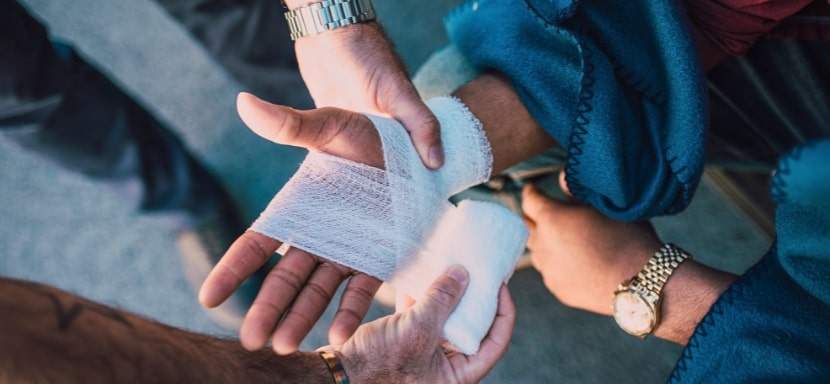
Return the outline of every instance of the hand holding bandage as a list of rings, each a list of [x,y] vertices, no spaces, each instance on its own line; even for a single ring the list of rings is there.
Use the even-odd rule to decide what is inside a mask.
[[[524,245],[526,231],[520,219],[500,206],[479,202],[463,202],[456,208],[447,201],[448,197],[470,186],[484,181],[490,176],[492,160],[487,140],[478,122],[459,101],[441,97],[428,103],[441,122],[446,153],[446,165],[437,171],[429,171],[420,162],[405,130],[394,120],[369,116],[378,132],[383,149],[383,169],[344,159],[344,154],[315,147],[296,174],[280,192],[252,228],[256,232],[267,235],[355,270],[389,281],[399,290],[416,298],[423,294],[427,283],[452,264],[462,264],[471,272],[470,288],[444,329],[446,337],[464,353],[474,353],[494,318],[498,288],[509,275]],[[377,160],[367,159],[370,164]]]

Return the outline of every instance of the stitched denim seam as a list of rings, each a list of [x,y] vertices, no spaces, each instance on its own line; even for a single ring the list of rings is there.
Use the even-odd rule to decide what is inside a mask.
[[[681,186],[681,195],[676,196],[669,206],[665,208],[664,214],[673,214],[681,212],[691,199],[693,189],[690,182],[684,180],[690,180],[683,175],[689,168],[685,165],[678,168],[675,163],[680,157],[676,156],[669,158],[670,147],[666,136],[668,132],[664,131],[660,131],[661,149],[669,169],[673,177]],[[666,91],[646,80],[641,78],[633,71],[624,66],[611,55],[607,55],[616,75],[624,85],[629,87],[639,94],[644,98],[649,100],[659,105],[663,105],[666,100]],[[602,47],[601,39],[594,37],[594,41]]]
[[[583,147],[585,143],[584,136],[588,133],[587,128],[591,121],[589,115],[593,110],[594,85],[595,83],[594,71],[595,67],[592,61],[592,52],[587,46],[581,43],[581,39],[577,39],[583,63],[583,73],[576,111],[576,115],[573,122],[573,128],[568,141],[568,158],[565,167],[565,176],[566,182],[570,191],[574,197],[581,201],[586,201],[589,193],[588,188],[584,186],[580,180],[581,163],[580,158],[584,152]]]
[[[568,139],[567,158],[565,165],[565,177],[569,190],[574,197],[581,201],[587,201],[589,190],[579,180],[580,163],[579,156],[583,155],[584,136],[587,132],[587,126],[591,123],[588,114],[594,110],[591,101],[594,96],[593,87],[595,80],[593,75],[594,66],[591,60],[591,52],[582,41],[581,35],[548,22],[537,11],[529,2],[525,0],[524,3],[527,9],[536,20],[541,23],[546,30],[561,34],[566,34],[572,38],[582,58],[582,72],[583,76],[581,81],[573,127]],[[558,21],[563,21],[564,16],[573,16],[577,10],[578,1],[574,1],[565,13],[560,12]]]
[[[579,172],[581,163],[579,157],[584,153],[583,148],[585,141],[584,137],[591,120],[588,115],[593,109],[592,100],[594,96],[594,86],[595,81],[594,72],[595,67],[592,61],[592,53],[589,47],[583,42],[584,36],[589,35],[586,31],[586,27],[582,27],[580,32],[572,32],[549,23],[525,0],[525,4],[528,9],[547,29],[562,33],[568,33],[573,37],[581,54],[583,62],[583,75],[572,132],[569,137],[568,158],[565,166],[566,172],[565,178],[569,188],[574,197],[581,201],[587,201],[590,190],[580,182]],[[673,178],[681,185],[681,192],[665,210],[666,215],[681,212],[690,200],[693,190],[692,186],[683,175],[689,170],[686,165],[677,168],[678,156],[669,158],[670,146],[662,144],[661,148]],[[657,87],[649,85],[646,81],[637,79],[632,72],[627,70],[609,55],[609,59],[616,72],[631,88],[659,104],[663,104],[665,100],[665,92]],[[569,15],[575,17],[577,2],[573,2],[573,9],[569,9]],[[661,142],[666,144],[665,132],[664,130],[661,134]]]
[[[539,13],[528,0],[524,0],[523,3],[528,11],[546,30],[560,34],[564,34],[569,36],[575,39],[574,34],[569,31],[549,22],[543,17]],[[575,11],[575,6],[579,1],[575,1],[571,6],[572,7],[571,12]],[[565,19],[559,19],[556,21],[562,21]]]
[[[797,161],[800,160],[805,150],[810,148],[816,145],[818,141],[814,141],[796,147],[786,154],[782,156],[771,180],[770,193],[773,199],[779,206],[790,202],[790,197],[787,191],[788,187],[788,183],[786,179],[792,172],[792,164]]]
[[[769,266],[763,260],[754,266],[744,274],[745,277],[734,283],[724,292],[700,322],[682,353],[667,381],[670,383],[679,383],[682,379],[681,375],[689,369],[688,365],[693,362],[700,347],[701,343],[701,339],[708,337],[712,329],[724,314],[727,308],[734,306],[735,302],[746,296],[746,292],[752,288],[756,283],[758,271],[766,270]],[[777,253],[777,244],[773,244],[764,258],[771,257]]]

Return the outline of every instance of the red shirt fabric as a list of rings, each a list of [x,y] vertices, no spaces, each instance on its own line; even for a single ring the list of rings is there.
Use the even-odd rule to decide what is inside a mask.
[[[823,39],[830,40],[830,0],[683,0],[686,10],[693,25],[696,42],[705,68],[712,68],[725,58],[743,54],[760,38],[767,36],[807,39]]]

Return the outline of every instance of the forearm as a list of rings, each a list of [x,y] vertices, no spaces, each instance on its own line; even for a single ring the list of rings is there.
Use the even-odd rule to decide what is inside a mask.
[[[493,168],[494,175],[517,163],[539,154],[556,145],[554,139],[544,131],[540,125],[534,120],[508,81],[496,74],[484,74],[465,85],[455,92],[455,96],[459,97],[475,116],[481,121],[492,149],[494,161]],[[441,127],[446,130],[453,127]]]
[[[81,382],[85,383],[106,382],[291,382],[328,383],[331,379],[322,360],[315,354],[296,354],[288,356],[277,356],[270,350],[247,352],[237,342],[186,332],[88,301],[59,290],[38,284],[0,278],[0,359],[0,382]]]

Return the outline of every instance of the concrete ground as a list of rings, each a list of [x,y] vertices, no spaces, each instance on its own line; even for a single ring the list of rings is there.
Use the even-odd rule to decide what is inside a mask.
[[[67,172],[0,139],[0,274],[48,283],[96,300],[190,330],[231,337],[234,333],[215,326],[199,307],[193,291],[185,279],[173,243],[174,222],[167,217],[136,214],[134,201],[125,200],[116,188]],[[47,22],[56,36],[71,41],[172,126],[188,144],[227,183],[249,219],[255,216],[293,171],[303,153],[265,143],[246,130],[235,115],[234,97],[241,89],[163,10],[150,0],[76,0],[69,3],[44,0],[24,0],[31,10]],[[665,381],[681,348],[653,338],[643,341],[624,335],[610,319],[563,307],[548,293],[535,270],[518,271],[510,283],[520,313],[509,353],[490,375],[486,382],[537,383],[648,383]],[[740,273],[763,253],[770,241],[708,183],[704,182],[691,207],[680,216],[655,220],[662,237],[686,247],[702,261]],[[440,18],[456,1],[377,0],[379,14],[411,71],[417,68],[432,51],[446,43]],[[325,343],[325,319],[304,342],[303,347],[309,350]],[[390,310],[376,304],[370,316],[379,317]]]

